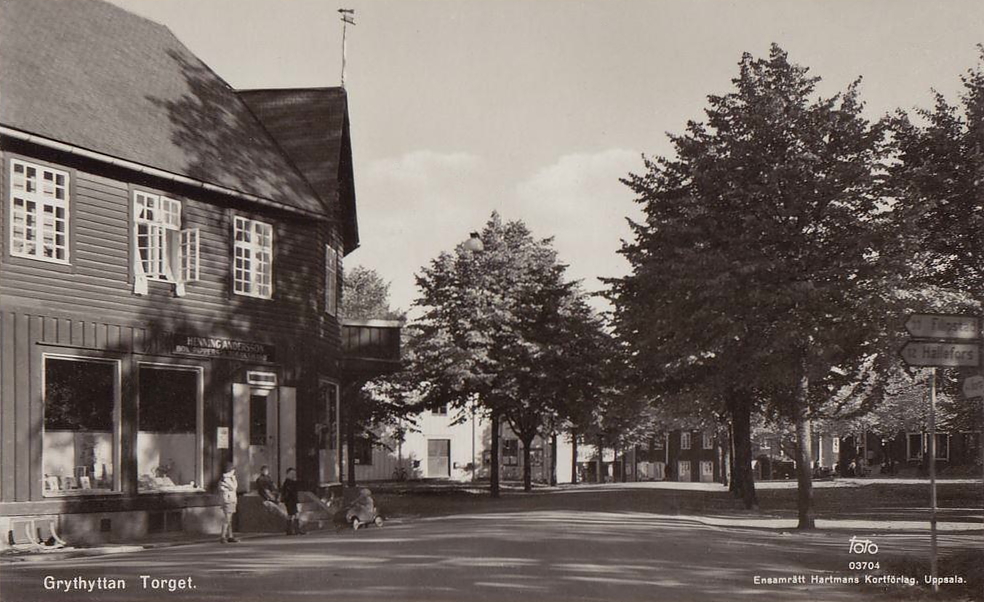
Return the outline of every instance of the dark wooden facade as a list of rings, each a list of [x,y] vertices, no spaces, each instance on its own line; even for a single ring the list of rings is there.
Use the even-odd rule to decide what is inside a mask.
[[[317,419],[320,380],[341,381],[340,325],[325,309],[325,244],[343,247],[336,224],[331,221],[271,208],[84,159],[5,137],[0,142],[2,205],[0,236],[0,397],[0,507],[5,515],[124,511],[216,505],[215,486],[224,462],[231,460],[231,449],[216,449],[217,427],[232,427],[232,383],[245,382],[246,370],[275,371],[281,385],[297,388],[297,465],[302,479],[316,483],[319,440],[313,426]],[[42,356],[46,353],[114,359],[121,361],[120,492],[100,496],[45,498],[42,489],[42,429],[44,405],[41,377]],[[138,495],[134,454],[136,402],[131,385],[136,364],[142,360],[202,367],[204,381],[203,452],[204,493]],[[188,283],[185,297],[176,297],[171,283],[150,281],[148,295],[133,294],[134,239],[132,217],[133,190],[156,192],[181,201],[186,225],[201,229],[201,281]],[[69,265],[11,256],[9,240],[10,201],[9,162],[14,158],[67,171],[70,178]],[[234,214],[258,219],[274,225],[273,294],[271,299],[243,297],[232,292],[232,221]],[[194,335],[260,343],[274,349],[271,361],[258,362],[225,357],[200,358],[174,353],[174,335]]]

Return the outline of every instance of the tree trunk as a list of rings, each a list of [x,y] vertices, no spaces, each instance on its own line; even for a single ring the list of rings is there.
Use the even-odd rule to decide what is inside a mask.
[[[730,476],[729,483],[729,491],[733,493],[736,497],[740,497],[738,490],[738,481],[735,477],[735,459],[734,461],[735,445],[733,427],[733,423],[729,421],[728,426],[728,448],[729,452],[728,461],[728,472]]]
[[[497,499],[500,495],[499,478],[499,445],[500,441],[499,432],[499,427],[500,419],[498,410],[493,409],[491,413],[491,456],[490,479],[490,496]]]
[[[809,377],[804,372],[801,377],[795,401],[794,416],[796,435],[796,455],[798,490],[797,502],[798,510],[798,529],[815,529],[815,522],[811,515],[812,495],[812,463],[811,421],[808,416],[808,397]]]
[[[597,455],[596,464],[597,468],[596,475],[596,483],[602,483],[603,481],[602,473],[603,463],[603,437],[600,435],[598,435],[597,440]]]
[[[346,435],[348,451],[347,452],[347,469],[348,474],[347,485],[353,488],[356,484],[355,459],[354,449],[355,433],[354,423],[350,420],[347,426],[347,431]]]
[[[531,452],[532,436],[528,439],[522,439],[523,447],[523,487],[525,492],[532,492],[532,469],[530,460],[531,456]]]
[[[754,483],[754,478],[751,468],[752,461],[751,432],[751,400],[746,392],[740,391],[732,391],[729,396],[729,407],[733,421],[735,453],[734,464],[735,469],[733,477],[736,487],[735,492],[737,496],[743,499],[746,509],[758,509],[758,503]]]
[[[556,486],[558,482],[557,457],[557,450],[558,436],[555,431],[551,433],[550,444],[551,451],[550,452],[550,463],[551,467],[550,472],[550,477],[549,481],[551,486]]]
[[[719,443],[717,447],[718,455],[718,466],[720,466],[720,474],[719,472],[720,482],[725,486],[729,486],[728,470],[724,467],[730,466],[730,457],[729,448],[723,444]]]
[[[571,434],[572,450],[571,473],[571,484],[578,484],[578,437],[576,431],[572,430]]]

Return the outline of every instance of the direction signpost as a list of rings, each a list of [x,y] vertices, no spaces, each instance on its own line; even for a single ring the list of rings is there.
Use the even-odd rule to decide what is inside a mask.
[[[907,341],[899,351],[901,357],[909,366],[933,368],[929,378],[930,392],[929,438],[928,447],[930,484],[931,528],[931,573],[933,580],[933,591],[937,593],[937,509],[935,468],[936,444],[935,420],[937,367],[981,367],[981,320],[975,316],[943,314],[910,314],[905,323],[906,330],[915,338]],[[975,391],[979,387],[984,389],[984,377],[980,377],[981,383],[971,378],[964,385],[964,390],[969,398],[968,387]]]

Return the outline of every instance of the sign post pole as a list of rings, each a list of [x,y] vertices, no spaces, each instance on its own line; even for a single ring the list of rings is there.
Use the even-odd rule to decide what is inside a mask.
[[[929,436],[928,452],[929,458],[929,471],[931,490],[930,494],[931,516],[930,522],[931,532],[931,565],[932,587],[934,593],[938,592],[937,575],[938,570],[937,561],[937,503],[936,470],[935,458],[936,454],[936,427],[935,420],[936,398],[936,368],[934,366],[930,376],[930,391]]]
[[[933,593],[938,592],[937,523],[936,452],[936,391],[937,367],[982,367],[981,354],[984,349],[982,342],[982,319],[976,316],[945,314],[909,314],[904,327],[913,338],[906,342],[899,352],[904,362],[913,367],[932,367],[929,379],[930,395],[928,458],[928,465],[931,487],[930,491],[931,567]],[[965,392],[976,391],[980,383],[965,383]],[[984,458],[984,433],[982,433],[981,449]]]

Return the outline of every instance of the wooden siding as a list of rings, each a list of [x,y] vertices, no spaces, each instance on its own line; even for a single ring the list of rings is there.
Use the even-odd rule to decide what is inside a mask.
[[[164,187],[133,186],[127,182],[63,164],[50,163],[70,172],[70,229],[71,263],[69,267],[9,255],[9,191],[6,183],[11,155],[45,165],[49,162],[4,152],[3,157],[3,196],[0,266],[0,289],[6,295],[35,300],[39,306],[77,311],[135,323],[150,323],[162,330],[189,330],[231,336],[235,333],[249,333],[250,340],[268,341],[278,333],[317,334],[331,346],[339,346],[337,320],[324,312],[324,246],[330,237],[338,247],[342,246],[332,225],[286,214],[249,210],[219,198],[189,198]],[[200,228],[201,281],[188,284],[186,297],[174,297],[172,284],[151,281],[146,297],[133,294],[131,259],[134,253],[131,217],[133,188],[167,195],[182,202],[183,228]],[[232,216],[242,215],[274,224],[274,299],[256,299],[231,293]]]
[[[324,245],[330,240],[337,249],[343,246],[335,224],[246,205],[238,201],[4,139],[0,160],[0,430],[0,498],[5,512],[61,509],[126,508],[146,505],[146,494],[136,501],[136,468],[132,446],[136,436],[131,417],[136,415],[136,395],[130,390],[132,369],[145,358],[167,358],[171,351],[165,341],[170,333],[187,333],[266,343],[275,346],[275,363],[283,384],[298,387],[297,425],[298,467],[302,479],[316,472],[314,416],[319,375],[341,380],[339,324],[324,311]],[[41,432],[43,408],[40,376],[44,351],[121,359],[123,425],[120,438],[122,494],[101,499],[44,499],[41,489]],[[61,168],[70,172],[70,266],[9,256],[9,157]],[[177,299],[170,284],[150,281],[148,296],[132,294],[132,189],[161,193],[182,202],[183,227],[201,229],[201,281],[187,284],[187,296]],[[274,295],[270,300],[238,296],[231,293],[232,215],[256,218],[274,225]],[[257,368],[240,360],[199,360],[205,368],[204,462],[208,484],[232,452],[215,449],[215,426],[231,424],[231,383],[245,381],[245,370]],[[186,496],[189,501],[206,499],[199,494]]]

